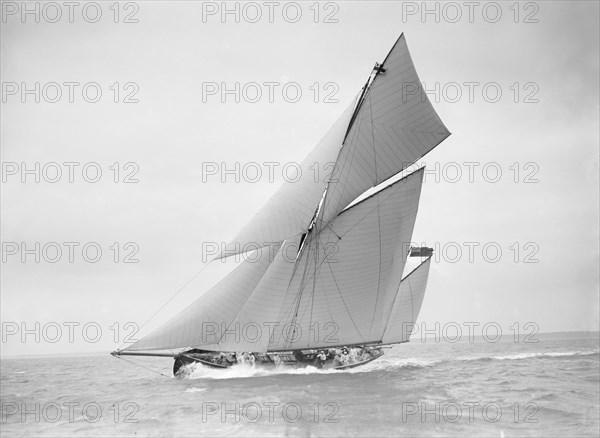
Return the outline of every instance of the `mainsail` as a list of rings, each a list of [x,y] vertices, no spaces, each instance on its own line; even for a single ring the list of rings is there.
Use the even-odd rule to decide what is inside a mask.
[[[264,352],[376,343],[404,342],[409,338],[397,328],[416,319],[423,299],[430,259],[401,281],[417,214],[423,176],[423,168],[383,188],[359,202],[354,202],[368,190],[397,175],[450,135],[421,89],[421,85],[402,34],[381,66],[377,65],[358,98],[343,114],[303,163],[303,178],[295,183],[285,183],[218,257],[222,258],[242,252],[249,242],[256,253],[178,315],[125,350],[135,351],[195,348],[213,351],[241,351]],[[335,162],[330,178],[315,182],[309,166]],[[408,83],[412,93],[406,93]]]
[[[310,247],[304,252],[288,288],[285,301],[277,320],[282,327],[288,326],[297,333],[278,331],[268,350],[285,350],[371,343],[381,341],[387,316],[385,304],[396,294],[408,252],[417,213],[423,174],[421,169],[357,204],[338,215],[331,225],[325,228],[309,243]]]

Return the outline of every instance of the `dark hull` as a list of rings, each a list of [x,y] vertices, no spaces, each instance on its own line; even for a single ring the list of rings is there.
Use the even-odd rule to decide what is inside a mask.
[[[345,363],[339,360],[339,356],[328,355],[326,360],[322,361],[317,358],[315,353],[304,354],[299,350],[291,352],[259,354],[253,354],[254,359],[254,363],[250,363],[246,360],[237,360],[233,353],[225,354],[195,349],[184,352],[175,357],[173,372],[174,376],[179,377],[184,377],[188,370],[187,366],[196,363],[206,366],[219,369],[226,369],[236,365],[240,365],[251,366],[259,368],[274,368],[280,366],[294,368],[314,367],[318,369],[328,369],[343,370],[357,367],[368,363],[384,355],[380,348],[371,348],[363,351],[361,356]]]

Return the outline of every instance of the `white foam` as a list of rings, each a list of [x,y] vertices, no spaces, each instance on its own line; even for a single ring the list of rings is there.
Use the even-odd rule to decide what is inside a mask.
[[[193,393],[202,392],[206,391],[206,388],[202,388],[194,387],[193,388],[189,388],[184,391],[187,393]]]
[[[320,369],[310,366],[296,368],[284,365],[280,365],[273,367],[269,367],[253,366],[245,364],[237,364],[225,369],[214,368],[198,363],[194,363],[186,366],[186,370],[182,378],[187,379],[228,379],[283,375],[335,374],[365,372],[375,369],[381,369],[386,367],[381,364],[378,366],[372,362],[359,367],[341,370],[331,369]]]

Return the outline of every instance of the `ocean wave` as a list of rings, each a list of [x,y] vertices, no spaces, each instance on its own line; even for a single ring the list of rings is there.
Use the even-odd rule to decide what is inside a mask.
[[[427,368],[455,362],[479,362],[533,359],[556,358],[595,356],[599,355],[600,350],[594,350],[577,351],[561,352],[537,352],[521,353],[510,355],[496,355],[474,356],[467,356],[455,358],[448,358],[436,360],[425,360],[412,358],[402,359],[383,359],[378,362],[379,368],[389,368],[414,369]]]
[[[516,360],[536,358],[550,358],[565,357],[574,356],[572,357],[591,356],[598,355],[600,352],[597,348],[596,350],[579,351],[559,352],[537,352],[523,353],[511,355],[499,356],[485,356],[481,358],[493,360]]]

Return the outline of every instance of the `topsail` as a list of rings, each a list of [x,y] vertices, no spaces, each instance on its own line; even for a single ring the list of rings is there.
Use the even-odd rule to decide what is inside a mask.
[[[302,163],[303,175],[299,182],[284,184],[218,257],[225,257],[246,251],[249,243],[255,254],[179,314],[125,350],[134,351],[200,349],[204,351],[241,351],[262,353],[276,351],[302,350],[347,345],[361,345],[406,342],[410,336],[402,329],[416,320],[423,299],[430,263],[430,258],[402,280],[406,259],[411,253],[410,243],[417,214],[423,176],[423,168],[387,186],[359,202],[354,202],[368,190],[398,174],[431,150],[450,135],[423,92],[405,41],[401,35],[382,64],[377,64],[360,94]],[[314,181],[308,168],[314,164],[336,163],[326,180]]]
[[[298,182],[286,182],[229,244],[220,257],[225,257],[237,254],[248,248],[281,242],[286,239],[306,233],[316,209],[326,189],[327,193],[320,220],[327,222],[332,220],[355,199],[367,190],[379,184],[408,167],[435,147],[450,135],[425,94],[409,53],[405,38],[401,35],[383,63],[377,67],[355,102],[351,104],[314,149],[301,164],[302,176]],[[331,169],[326,178],[316,181],[310,169],[315,163],[322,168]]]

